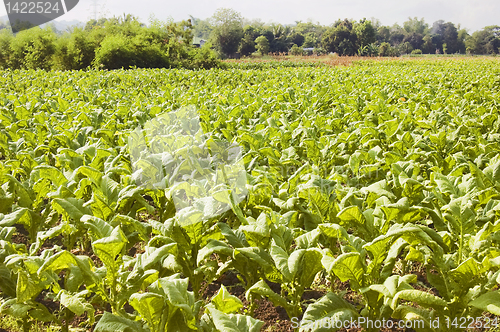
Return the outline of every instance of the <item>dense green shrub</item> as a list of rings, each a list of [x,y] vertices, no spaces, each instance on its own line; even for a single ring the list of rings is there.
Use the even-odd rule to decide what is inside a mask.
[[[137,61],[133,47],[130,42],[124,35],[109,35],[104,39],[96,53],[96,55],[93,62],[94,66],[109,69],[129,68],[137,65]]]
[[[295,44],[293,44],[290,50],[290,54],[295,55],[293,56],[298,56],[303,55],[303,49],[299,47]]]
[[[37,68],[49,70],[53,65],[52,58],[56,48],[56,35],[50,27],[44,29],[34,28],[19,32],[11,41],[10,46],[10,56],[7,63],[8,67],[16,69],[24,68],[29,69],[37,69]]]
[[[221,67],[221,63],[216,54],[216,53],[211,50],[211,44],[206,44],[200,48],[195,50],[192,57],[191,64],[193,68],[206,69],[217,67]]]
[[[10,56],[10,46],[12,39],[12,34],[6,29],[4,29],[0,31],[0,68],[8,68],[9,66],[8,64]]]
[[[400,54],[398,50],[390,45],[389,43],[385,42],[384,42],[380,45],[379,50],[379,56],[399,56]]]
[[[35,69],[78,70],[90,67],[105,69],[113,69],[137,67],[142,68],[210,68],[220,66],[220,61],[209,47],[198,49],[192,45],[192,27],[190,21],[184,21],[177,23],[171,22],[152,21],[149,26],[145,26],[132,16],[128,15],[123,17],[89,22],[84,29],[76,28],[59,36],[49,28],[44,29],[36,28],[23,31],[15,36],[6,29],[0,35],[0,68],[27,69]]]
[[[95,45],[89,38],[89,33],[79,28],[75,28],[69,33],[65,33],[64,35],[57,39],[54,57],[54,68],[62,70],[77,70],[86,68],[90,66],[95,55]]]

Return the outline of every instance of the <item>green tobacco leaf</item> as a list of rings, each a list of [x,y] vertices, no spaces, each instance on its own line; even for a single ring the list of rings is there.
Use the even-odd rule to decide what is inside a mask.
[[[40,303],[36,302],[31,304],[32,307],[29,312],[29,316],[33,318],[34,320],[47,323],[52,323],[58,319],[49,311],[47,307]],[[89,319],[93,319],[92,317]]]
[[[94,240],[98,240],[110,236],[114,228],[108,223],[100,218],[94,216],[88,215],[83,215],[80,220],[89,231],[90,234]]]
[[[365,222],[365,218],[362,212],[359,208],[358,206],[349,206],[340,211],[337,216],[340,220],[346,223],[353,222],[359,224],[364,224]]]
[[[226,243],[216,240],[210,239],[206,246],[205,246],[200,250],[199,250],[197,258],[197,263],[199,264],[204,260],[208,258],[213,254],[216,254],[224,256],[232,256],[234,250],[227,245]]]
[[[39,294],[43,289],[40,284],[42,284],[35,274],[35,276],[30,275],[24,271],[19,271],[18,276],[16,288],[16,297],[18,302],[21,303],[28,301]]]
[[[291,276],[293,279],[297,280],[300,287],[307,288],[311,285],[313,281],[315,276],[322,268],[321,259],[322,259],[322,255],[319,249],[300,249],[293,251],[288,260],[288,265]]]
[[[282,306],[283,308],[287,308],[287,303],[285,299],[271,290],[271,289],[268,285],[264,280],[261,280],[255,284],[248,289],[245,295],[247,299],[251,302],[252,294],[254,294],[266,297],[276,306]]]
[[[87,166],[80,166],[82,167],[78,167],[74,172],[74,175],[77,176],[86,177],[88,178],[97,184],[98,183],[99,183],[102,177],[102,173],[99,171],[91,167]]]
[[[108,312],[104,312],[102,317],[97,324],[94,331],[97,332],[147,332],[147,330],[143,328],[142,323],[138,322],[122,317],[117,316],[112,314]]]
[[[365,266],[363,262],[360,254],[355,252],[351,252],[340,255],[336,258],[330,266],[324,266],[330,273],[334,273],[342,282],[349,281],[351,288],[355,290],[359,289],[364,286],[365,282],[364,280]]]
[[[398,275],[394,275],[387,278],[382,285],[378,284],[369,286],[370,289],[378,292],[382,294],[386,299],[391,301],[398,292],[404,290],[414,290],[410,283],[415,283],[417,280],[417,276],[412,274],[410,275],[406,275],[402,277]]]
[[[394,311],[391,318],[408,321],[424,321],[424,327],[416,325],[415,323],[414,328],[417,331],[427,332],[434,331],[442,331],[441,326],[435,326],[431,327],[431,320],[434,325],[434,318],[432,314],[427,310],[421,308],[417,308],[404,305],[399,305]],[[443,322],[439,323],[443,325]]]
[[[402,290],[395,295],[391,304],[391,308],[396,309],[397,306],[400,300],[404,300],[413,302],[423,307],[428,308],[433,308],[437,310],[443,310],[443,308],[447,306],[447,302],[444,300],[438,297],[426,292],[417,290]]]
[[[6,215],[3,219],[0,219],[0,227],[7,227],[12,226],[16,224],[22,224],[27,226],[28,227],[30,226],[32,222],[32,218],[30,210],[26,208],[21,208],[11,213]]]
[[[300,236],[295,238],[295,243],[297,244],[297,248],[302,249],[307,249],[312,248],[317,246],[317,244],[319,237],[321,233],[319,229],[318,230],[317,228],[312,231],[306,233]]]
[[[373,218],[366,218],[370,215],[367,210],[364,214],[357,205],[353,205],[345,208],[340,211],[336,216],[341,220],[340,224],[346,228],[352,228],[357,229],[359,233],[363,234],[365,239],[369,239],[379,233],[377,231],[373,226]]]
[[[62,305],[70,310],[77,315],[80,316],[87,312],[89,319],[90,324],[93,324],[94,320],[94,315],[95,309],[85,298],[81,296],[83,294],[72,294],[65,290],[61,290],[58,296]],[[86,290],[82,293],[88,293]]]
[[[151,227],[147,224],[139,221],[131,217],[119,214],[114,216],[110,223],[112,226],[116,226],[121,225],[124,230],[129,234],[134,232],[138,233],[139,237],[142,241],[148,241],[150,237]]]
[[[96,241],[92,242],[92,246],[95,253],[103,263],[107,269],[108,282],[112,282],[116,277],[120,263],[116,261],[117,256],[121,254],[122,250],[127,243],[127,239],[118,225],[112,232],[109,237],[106,237]]]
[[[222,312],[210,306],[207,308],[212,318],[212,320],[217,330],[217,331],[232,332],[259,332],[264,324],[264,322],[260,321],[248,316],[240,315],[229,315]]]
[[[350,304],[334,293],[329,292],[316,302],[309,305],[306,310],[302,319],[300,331],[323,332],[339,330],[336,327],[330,328],[323,327],[319,324],[314,325],[314,322],[318,322],[326,319],[331,322],[339,321],[343,322],[352,320],[356,321],[359,315],[355,307]],[[334,322],[331,326],[335,326]],[[327,326],[325,323],[323,326]]]
[[[108,220],[113,216],[114,212],[113,207],[111,207],[102,199],[98,196],[98,195],[94,194],[93,195],[90,206],[92,211],[92,215],[100,218],[104,220]]]
[[[34,183],[41,179],[47,179],[51,181],[54,185],[57,188],[66,184],[68,181],[64,175],[57,168],[50,166],[46,165],[42,165],[34,168],[30,175],[31,181]]]
[[[2,262],[0,265],[0,291],[8,296],[12,298],[16,298],[16,286],[15,279],[14,281],[11,274],[11,270],[6,267]]]
[[[162,278],[149,287],[157,293],[163,293],[166,297],[168,301],[168,305],[172,307],[172,310],[178,310],[182,311],[182,316],[186,326],[195,329],[196,319],[194,309],[194,297],[193,292],[188,292],[188,286],[189,282],[188,279],[180,279],[178,275],[174,275],[167,278]]]
[[[489,261],[486,257],[482,264],[477,262],[474,258],[471,257],[462,263],[456,268],[450,271],[449,275],[453,280],[453,281],[459,285],[464,289],[468,288],[471,283],[474,283],[477,276],[489,270]]]
[[[249,225],[240,226],[239,230],[243,231],[249,244],[254,247],[261,247],[265,248],[268,244],[271,236],[271,228],[269,227],[267,215],[265,213],[261,213],[258,218],[254,221],[249,220]]]
[[[0,313],[3,314],[11,316],[18,319],[26,319],[28,316],[29,310],[32,309],[32,306],[28,304],[21,303],[17,303],[17,299],[12,299],[5,301],[0,307]]]
[[[52,200],[52,207],[59,213],[64,216],[65,220],[71,220],[78,221],[86,214],[90,215],[91,213],[90,209],[84,206],[85,202],[83,199],[71,198],[59,199],[61,198],[56,198]]]
[[[241,308],[244,306],[240,299],[235,296],[231,295],[227,290],[223,284],[217,294],[212,298],[211,302],[215,308],[223,313],[228,314],[237,312]]]
[[[482,295],[477,298],[469,303],[469,307],[470,306],[480,309],[484,311],[487,311],[493,315],[500,316],[500,291],[495,291],[493,292],[489,292]]]
[[[367,187],[363,188],[363,190],[377,194],[379,197],[384,196],[394,200],[396,199],[396,196],[391,192],[386,180],[381,180],[381,181],[374,183]]]
[[[75,271],[71,268],[78,268],[78,272],[84,279],[85,283],[89,286],[95,284],[99,282],[99,278],[96,273],[92,270],[93,266],[92,262],[90,258],[85,256],[77,256],[67,251],[62,251],[47,259],[39,269],[37,272],[38,275],[42,275],[45,271],[52,271],[58,274],[62,270],[70,270],[73,274]]]
[[[163,297],[157,294],[153,293],[140,293],[142,294],[134,293],[130,298],[130,304],[141,316],[147,322],[149,327],[151,331],[160,331],[160,327],[164,310],[165,301]]]

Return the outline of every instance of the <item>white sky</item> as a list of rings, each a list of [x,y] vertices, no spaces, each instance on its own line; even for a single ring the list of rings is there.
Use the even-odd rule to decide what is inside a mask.
[[[206,1],[196,0],[173,1],[151,0],[136,1],[128,0],[97,0],[100,7],[101,16],[109,17],[125,13],[137,16],[146,23],[151,14],[162,20],[170,17],[177,21],[189,18],[189,15],[204,19],[209,17],[220,7],[232,8],[240,12],[243,17],[250,19],[259,19],[267,23],[271,22],[289,24],[299,20],[318,22],[325,25],[333,23],[338,19],[350,18],[358,20],[364,18],[377,18],[385,25],[402,24],[409,16],[423,18],[430,24],[440,19],[458,24],[472,32],[489,25],[500,25],[500,1],[496,0],[416,0],[407,2],[392,0],[327,0],[310,0],[306,1],[292,0],[241,0],[237,1],[225,0]],[[86,21],[93,16],[92,4],[95,0],[81,0],[76,7],[58,20],[75,20]],[[6,14],[5,7],[0,5],[0,17]]]

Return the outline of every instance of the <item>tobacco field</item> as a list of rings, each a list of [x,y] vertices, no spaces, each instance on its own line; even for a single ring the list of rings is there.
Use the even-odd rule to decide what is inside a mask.
[[[327,318],[344,321],[364,317],[374,320],[421,320],[430,323],[417,331],[457,331],[494,329],[500,307],[500,61],[492,58],[361,62],[345,67],[235,64],[228,69],[190,70],[42,71],[0,71],[0,318],[15,320],[21,331],[29,332],[37,323],[60,331],[133,332],[194,331],[209,332],[304,331],[347,331],[342,329],[291,325],[292,317],[307,323]],[[263,315],[263,309],[281,312],[280,322]],[[442,324],[438,328],[428,325],[437,318]],[[169,129],[169,136],[157,128]],[[364,331],[380,331],[367,326]]]

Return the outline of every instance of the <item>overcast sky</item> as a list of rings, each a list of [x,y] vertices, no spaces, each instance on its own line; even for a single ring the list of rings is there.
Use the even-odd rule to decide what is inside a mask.
[[[223,0],[207,1],[195,0],[166,1],[162,0],[98,0],[100,16],[108,17],[125,13],[137,16],[145,23],[152,13],[159,19],[173,18],[175,21],[189,18],[189,15],[204,19],[209,17],[220,7],[232,8],[241,13],[243,17],[250,19],[261,19],[264,23],[272,22],[286,24],[291,24],[297,21],[312,21],[327,25],[333,23],[338,19],[349,18],[358,20],[364,18],[377,18],[385,25],[402,24],[409,16],[423,18],[430,24],[440,19],[458,24],[472,32],[489,25],[500,25],[500,0],[416,0],[408,2],[392,0],[363,1],[359,0],[299,0],[241,0],[237,1]],[[71,11],[57,20],[78,20],[85,21],[94,16],[92,6],[94,0],[80,0],[79,4]],[[0,16],[5,15],[5,7],[1,6]]]

